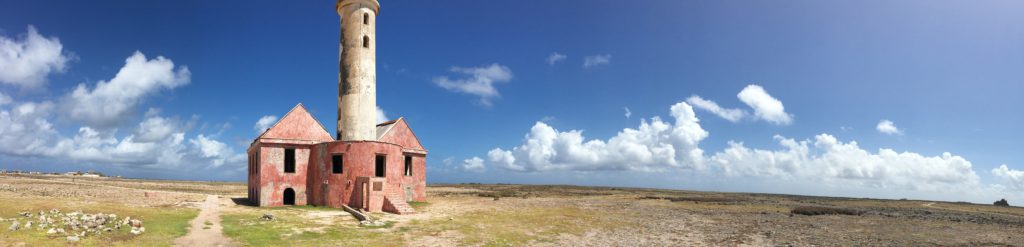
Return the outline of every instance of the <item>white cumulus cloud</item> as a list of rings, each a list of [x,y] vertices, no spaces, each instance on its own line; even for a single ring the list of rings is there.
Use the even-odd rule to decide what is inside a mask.
[[[59,138],[58,132],[50,120],[50,113],[54,107],[53,103],[45,102],[38,103],[32,102],[22,103],[10,102],[12,108],[6,109],[0,108],[0,154],[4,154],[20,156],[41,156],[53,154],[51,147]]]
[[[624,107],[625,112],[624,114],[625,118],[630,118],[632,114],[631,110],[627,107]]]
[[[1024,189],[1024,171],[1011,169],[1007,167],[1008,166],[1004,164],[1000,166],[991,170],[991,173],[995,176],[1002,179],[1012,188],[1019,190]]]
[[[792,121],[792,115],[786,113],[782,102],[768,94],[760,85],[747,85],[737,96],[740,100],[754,110],[754,117],[778,125],[789,125]]]
[[[271,127],[272,125],[278,121],[278,117],[275,115],[265,115],[258,120],[253,127],[257,134],[261,134],[267,129]]]
[[[809,140],[799,140],[778,136],[774,137],[781,149],[762,149],[746,147],[743,142],[729,141],[727,148],[706,156],[699,144],[710,134],[701,127],[690,105],[684,101],[671,106],[670,113],[675,118],[674,122],[663,121],[657,117],[642,121],[637,129],[627,128],[607,140],[586,139],[580,130],[560,131],[542,122],[536,122],[524,138],[521,145],[509,149],[495,148],[486,154],[487,165],[518,172],[577,171],[624,171],[657,172],[690,171],[714,178],[727,180],[762,181],[780,185],[815,184],[857,192],[859,196],[880,196],[874,193],[886,192],[890,196],[901,194],[930,195],[934,198],[977,197],[991,196],[998,193],[998,186],[982,184],[971,162],[963,157],[946,152],[936,155],[926,155],[906,151],[900,152],[886,148],[870,151],[863,149],[854,141],[844,142],[829,134],[820,134]],[[1011,185],[1024,187],[1024,171],[1010,170],[1004,166],[991,171],[995,176],[1007,180]]]
[[[883,119],[879,121],[879,122],[876,126],[876,130],[882,133],[890,135],[902,135],[903,131],[896,127],[894,123],[894,122],[891,121],[886,119]]]
[[[453,67],[449,70],[452,72],[466,75],[467,77],[456,79],[452,79],[446,76],[435,77],[433,81],[436,85],[450,91],[463,93],[478,96],[481,104],[490,106],[493,99],[500,97],[500,94],[494,86],[495,83],[509,82],[513,77],[512,71],[508,67],[495,63],[488,66],[467,68],[463,67]]]
[[[728,121],[733,122],[738,122],[748,114],[746,112],[740,109],[735,109],[723,108],[713,101],[707,100],[695,95],[688,97],[686,102],[696,108],[704,110],[712,113]]]
[[[63,46],[57,37],[48,38],[43,36],[32,26],[28,26],[28,32],[21,39],[8,37],[0,36],[0,68],[0,83],[12,84],[27,88],[32,88],[44,85],[49,74],[56,72],[62,72],[71,58],[63,51]]]
[[[125,64],[111,80],[98,82],[94,88],[90,89],[84,84],[80,84],[65,98],[65,106],[71,119],[80,121],[89,126],[97,128],[108,128],[115,127],[126,120],[145,96],[150,95],[162,89],[171,89],[190,83],[190,71],[185,67],[180,65],[176,71],[174,63],[170,60],[161,56],[148,61],[144,55],[138,51],[126,59]]]
[[[951,189],[980,188],[979,178],[973,169],[971,162],[961,157],[946,153],[936,156],[927,156],[911,152],[899,152],[883,148],[874,153],[859,147],[856,142],[843,142],[828,134],[816,135],[813,141],[807,140],[799,141],[779,136],[774,137],[784,149],[778,150],[749,149],[739,142],[730,142],[728,148],[710,157],[711,166],[719,169],[727,176],[744,176],[763,177],[786,180],[815,181],[832,185],[940,192]]]
[[[464,170],[474,172],[480,172],[484,170],[485,168],[484,160],[478,157],[472,157],[472,158],[464,160],[462,165],[461,166]]]
[[[189,141],[197,150],[201,157],[209,159],[214,167],[223,165],[226,162],[231,161],[236,162],[246,159],[244,155],[239,153],[237,154],[224,143],[207,137],[200,133],[197,137]]]
[[[136,135],[135,139],[144,142],[155,142],[169,138],[179,130],[177,127],[181,125],[176,121],[166,118],[158,116],[153,116],[147,118],[140,123],[135,134]]]
[[[78,165],[85,164],[143,166],[167,168],[201,168],[214,167],[228,163],[243,164],[245,156],[233,150],[219,141],[200,135],[193,142],[197,144],[193,147],[185,146],[185,126],[176,120],[158,115],[158,111],[150,110],[131,132],[119,135],[116,129],[99,129],[88,126],[79,126],[76,132],[69,136],[63,135],[53,124],[55,104],[49,101],[35,102],[17,102],[12,99],[4,98],[4,104],[0,104],[0,155],[12,157],[31,157],[42,158],[36,161],[58,161]],[[138,74],[153,70],[135,68],[135,62],[147,63],[140,53],[139,61],[129,61],[133,66],[126,65],[114,80],[98,85],[95,91],[80,91],[76,96],[121,99],[117,96],[107,97],[112,94],[130,94],[134,97],[142,97],[146,94],[137,92],[146,90],[133,83],[123,84],[126,80],[157,81],[181,83],[187,83],[187,70],[182,69],[168,77],[176,79],[140,79],[154,76]],[[94,103],[98,101],[87,100],[82,103]],[[163,58],[150,61],[160,63]],[[73,93],[68,100],[76,100]],[[123,91],[115,92],[114,87]],[[104,105],[92,105],[97,108]],[[81,124],[76,121],[69,124]],[[101,100],[97,102],[111,102]]]
[[[496,148],[487,153],[491,163],[502,168],[515,171],[542,171],[565,170],[581,171],[592,170],[661,170],[672,167],[696,167],[701,161],[704,152],[697,146],[700,141],[707,137],[708,133],[701,128],[691,106],[681,101],[670,108],[670,113],[675,119],[674,123],[665,122],[656,116],[648,122],[643,119],[637,129],[626,128],[608,140],[586,140],[580,130],[559,131],[542,122],[537,122],[525,137],[522,145],[508,150]]]
[[[547,59],[547,63],[552,66],[556,63],[557,63],[566,59],[567,57],[566,55],[555,52],[554,51]]]
[[[376,118],[378,123],[382,123],[390,120],[387,116],[385,111],[381,108],[378,106],[376,109]]]
[[[612,56],[609,54],[605,54],[601,55],[596,55],[586,56],[584,59],[583,67],[585,68],[589,68],[600,65],[605,65],[610,64]]]
[[[172,89],[189,83],[190,73],[183,65],[176,69],[172,61],[163,57],[147,60],[140,51],[126,59],[124,67],[109,81],[101,81],[92,88],[81,84],[59,99],[48,99],[37,102],[19,102],[4,94],[0,94],[0,157],[32,158],[33,164],[68,165],[73,169],[87,165],[112,166],[125,166],[132,170],[147,167],[157,170],[201,170],[220,166],[229,169],[244,168],[245,155],[210,136],[201,134],[186,143],[186,132],[192,123],[184,124],[172,117],[160,116],[158,110],[152,108],[141,116],[141,121],[132,125],[129,132],[118,133],[119,124],[135,117],[133,111],[146,97],[162,89]],[[63,70],[70,59],[57,38],[45,38],[30,26],[28,33],[20,39],[0,37],[0,82],[28,88],[43,85],[48,75]],[[66,118],[72,121],[60,121],[68,126],[57,128],[54,123],[57,118]],[[58,129],[78,130],[65,136]]]

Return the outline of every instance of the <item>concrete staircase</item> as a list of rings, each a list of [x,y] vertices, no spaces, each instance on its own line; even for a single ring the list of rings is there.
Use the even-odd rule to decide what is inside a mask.
[[[402,215],[415,213],[415,211],[405,200],[403,195],[396,193],[386,193],[383,208],[384,211]]]

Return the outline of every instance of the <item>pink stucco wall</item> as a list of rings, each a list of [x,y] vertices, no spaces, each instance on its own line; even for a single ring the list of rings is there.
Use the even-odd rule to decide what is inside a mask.
[[[358,179],[365,179],[384,182],[383,192],[371,194],[372,202],[369,211],[380,211],[383,206],[383,195],[388,194],[406,196],[405,188],[410,187],[413,201],[425,201],[425,158],[426,152],[405,121],[401,119],[378,141],[334,141],[318,122],[299,104],[276,124],[253,142],[248,151],[256,166],[250,166],[249,176],[250,200],[261,206],[282,206],[284,189],[292,188],[295,192],[295,205],[307,204],[340,207],[344,204],[355,207],[361,205]],[[286,148],[295,148],[296,173],[284,173],[284,153]],[[376,155],[386,155],[385,178],[374,178]],[[343,173],[332,173],[332,156],[336,154],[343,155]],[[404,176],[404,163],[406,155],[412,157],[412,176]]]
[[[310,171],[310,181],[321,181],[316,185],[308,185],[309,191],[312,196],[311,204],[339,207],[343,204],[356,205],[351,202],[359,201],[356,180],[360,177],[375,177],[375,160],[377,155],[385,155],[386,160],[385,181],[384,191],[393,193],[404,194],[403,186],[410,186],[413,190],[413,200],[425,201],[425,156],[418,154],[407,154],[413,157],[413,176],[404,176],[404,161],[406,153],[402,152],[403,147],[395,144],[371,141],[337,141],[318,144],[313,149],[314,169]],[[342,174],[332,173],[332,157],[335,153],[342,155],[344,165]]]

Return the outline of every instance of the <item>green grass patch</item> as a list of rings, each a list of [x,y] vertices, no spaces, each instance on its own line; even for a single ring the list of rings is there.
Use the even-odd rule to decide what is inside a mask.
[[[464,237],[460,241],[460,245],[511,246],[525,245],[534,242],[553,242],[561,233],[580,235],[591,229],[608,229],[630,225],[619,219],[624,218],[573,207],[557,207],[555,208],[525,208],[514,210],[502,210],[494,209],[478,211],[456,216],[451,219],[436,219],[424,221],[414,221],[410,223],[415,230],[417,234],[422,234],[436,236],[448,231],[455,231]]]
[[[117,214],[119,219],[126,216],[143,220],[146,233],[137,236],[130,234],[130,227],[126,227],[99,235],[87,235],[78,244],[82,246],[170,246],[174,239],[186,234],[189,221],[198,215],[198,209],[164,207],[156,208],[139,208],[127,207],[110,203],[83,203],[51,198],[44,199],[8,198],[0,198],[0,201],[15,201],[19,203],[0,203],[0,216],[9,220],[0,223],[0,246],[14,245],[22,242],[29,246],[61,246],[67,244],[66,235],[47,236],[46,229],[38,230],[38,217],[32,217],[34,226],[30,229],[22,229],[14,232],[6,230],[11,224],[9,219],[16,218],[23,226],[28,218],[17,218],[17,213],[23,211],[36,213],[41,210],[46,211],[55,208],[63,212],[81,211],[91,214],[99,213],[110,214]]]
[[[224,234],[242,244],[246,246],[404,246],[403,239],[395,233],[376,229],[384,227],[368,228],[360,227],[354,223],[338,223],[325,225],[303,218],[304,211],[310,209],[305,207],[292,207],[291,210],[266,209],[255,212],[235,212],[222,214],[222,222]],[[263,213],[273,213],[276,219],[272,221],[258,220]],[[390,222],[386,227],[392,227],[395,222]],[[317,210],[323,207],[311,207]]]
[[[430,203],[425,201],[410,201],[412,202],[408,202],[408,203],[412,208],[416,210],[420,210],[430,205]]]

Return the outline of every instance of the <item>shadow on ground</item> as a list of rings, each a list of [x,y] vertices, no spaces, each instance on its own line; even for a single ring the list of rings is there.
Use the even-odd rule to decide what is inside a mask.
[[[249,200],[248,198],[241,197],[237,197],[235,198],[231,198],[232,202],[236,205],[241,206],[256,207],[259,206]]]

